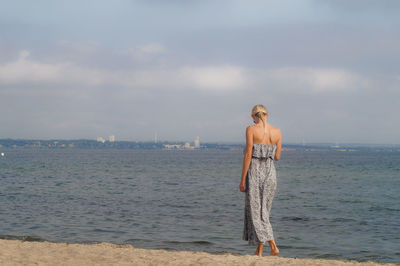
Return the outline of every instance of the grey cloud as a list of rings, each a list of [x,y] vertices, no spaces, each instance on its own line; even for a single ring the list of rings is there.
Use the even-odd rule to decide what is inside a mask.
[[[353,14],[357,13],[368,12],[374,14],[386,15],[390,14],[394,15],[400,10],[400,5],[399,1],[395,0],[354,0],[350,1],[342,0],[331,0],[321,1],[316,0],[312,1],[314,5],[329,7],[340,12],[348,12]]]
[[[400,83],[399,19],[390,9],[396,10],[396,3],[391,1],[384,2],[338,1],[300,1],[295,8],[285,9],[286,2],[271,6],[270,13],[263,13],[265,6],[273,2],[258,1],[252,6],[239,1],[229,6],[230,1],[190,1],[186,2],[132,1],[128,5],[87,2],[78,11],[76,3],[67,3],[62,16],[57,16],[61,11],[56,3],[48,9],[38,5],[39,14],[0,12],[0,28],[3,34],[0,43],[0,105],[8,114],[0,116],[0,137],[27,138],[93,138],[100,136],[116,135],[117,139],[151,140],[156,132],[163,140],[191,140],[198,135],[202,141],[229,141],[244,142],[244,128],[252,123],[249,113],[254,104],[263,103],[270,109],[270,123],[282,128],[285,142],[336,142],[400,143],[397,113]],[[29,51],[29,55],[20,55],[23,50]]]
[[[32,137],[93,138],[99,135],[105,136],[113,134],[122,139],[150,140],[156,131],[162,139],[168,140],[191,139],[199,134],[206,141],[225,140],[242,141],[244,127],[252,122],[248,114],[253,104],[260,103],[267,105],[271,112],[270,122],[281,127],[287,140],[292,142],[311,141],[357,141],[356,132],[360,134],[365,130],[376,131],[368,119],[363,119],[367,115],[377,124],[380,116],[393,113],[396,107],[395,103],[387,101],[398,95],[396,88],[400,82],[395,78],[390,79],[382,76],[364,77],[359,73],[338,69],[310,68],[299,67],[258,69],[254,68],[217,66],[192,66],[192,70],[184,72],[185,80],[181,87],[178,76],[180,69],[169,69],[166,76],[160,76],[157,68],[148,70],[148,80],[144,79],[143,72],[138,76],[143,83],[128,83],[133,76],[132,82],[139,82],[133,75],[124,81],[125,70],[121,71],[99,65],[96,70],[87,66],[83,68],[76,63],[68,66],[76,69],[68,72],[69,76],[56,75],[51,77],[52,71],[47,71],[53,64],[43,63],[44,75],[40,80],[40,75],[33,72],[32,80],[20,81],[18,77],[12,82],[5,83],[4,72],[0,88],[1,102],[14,116],[15,120],[10,121],[10,117],[2,117],[2,122],[8,125],[8,129],[2,131],[5,136],[12,133],[17,137],[26,137],[27,132]],[[373,104],[385,107],[369,113],[373,98],[381,94],[381,87],[387,88],[383,97]],[[30,58],[26,65],[32,65],[41,72],[40,64]],[[237,81],[233,79],[242,74],[243,83],[236,89]],[[232,82],[218,90],[220,79]],[[198,77],[201,82],[211,82],[203,84],[186,78]],[[362,134],[366,142],[374,136]],[[100,77],[100,83],[91,82]],[[58,61],[55,66],[62,65],[62,61]],[[136,70],[125,72],[134,74]],[[387,124],[379,122],[384,128]],[[12,121],[24,121],[22,124]],[[28,132],[20,128],[29,128]],[[390,137],[395,142],[396,136]],[[233,76],[227,79],[231,72]],[[107,81],[102,85],[101,80]],[[24,74],[23,78],[30,78]]]

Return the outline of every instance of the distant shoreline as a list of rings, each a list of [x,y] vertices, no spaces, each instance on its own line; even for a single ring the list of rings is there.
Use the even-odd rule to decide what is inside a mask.
[[[123,149],[146,150],[199,150],[206,149],[229,150],[241,150],[245,147],[245,143],[225,143],[211,142],[201,143],[199,147],[192,146],[192,143],[183,141],[161,141],[157,142],[147,141],[108,141],[100,142],[96,140],[89,140],[85,139],[77,140],[46,140],[24,139],[0,139],[0,149],[30,148],[43,149]],[[329,150],[339,151],[343,152],[348,151],[371,150],[400,152],[400,144],[348,144],[326,143],[312,143],[308,144],[283,144],[283,151],[302,150],[308,151]]]
[[[156,250],[136,248],[130,245],[119,245],[107,243],[91,244],[77,244],[42,242],[32,242],[17,240],[0,240],[0,264],[5,265],[28,265],[32,264],[47,265],[56,265],[60,264],[67,265],[396,265],[391,263],[369,262],[360,262],[352,260],[338,260],[295,258],[274,257],[268,256],[268,249],[264,249],[264,257],[260,258],[253,255],[238,255],[229,253],[215,254],[205,252],[187,251],[178,251]]]

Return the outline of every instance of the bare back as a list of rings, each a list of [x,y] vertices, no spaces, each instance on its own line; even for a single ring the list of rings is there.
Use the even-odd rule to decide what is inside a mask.
[[[270,145],[276,145],[275,154],[273,159],[277,161],[280,160],[282,145],[282,140],[281,133],[280,129],[273,126],[267,123],[266,126],[266,131],[264,128],[263,123],[259,122],[257,124],[250,126],[246,127],[246,144],[245,153],[243,161],[242,175],[241,178],[240,191],[245,192],[245,182],[248,170],[251,163],[254,143]]]
[[[274,160],[280,160],[281,150],[281,133],[280,129],[273,126],[269,124],[266,125],[266,130],[264,130],[264,125],[260,122],[255,125],[249,126],[246,131],[246,152],[250,157],[252,153],[253,143],[272,145],[276,145],[276,151]]]
[[[268,124],[267,123],[267,127],[265,131],[262,123],[251,126],[253,133],[253,142],[256,143],[262,144],[277,145],[279,142],[281,138],[281,134],[280,129]]]

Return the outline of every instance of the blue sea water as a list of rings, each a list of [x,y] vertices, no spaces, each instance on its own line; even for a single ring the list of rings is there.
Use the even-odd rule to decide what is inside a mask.
[[[77,243],[93,243],[102,241],[121,244],[131,244],[136,247],[159,249],[188,250],[252,254],[255,249],[242,240],[244,197],[239,188],[243,151],[199,150],[158,150],[10,149],[1,151],[7,155],[0,158],[0,238]],[[283,152],[281,161],[275,163],[278,175],[278,187],[271,211],[271,221],[278,247],[284,257],[369,260],[384,262],[400,262],[400,152],[377,152],[372,150],[351,152],[294,150]],[[268,246],[264,252],[268,254]]]

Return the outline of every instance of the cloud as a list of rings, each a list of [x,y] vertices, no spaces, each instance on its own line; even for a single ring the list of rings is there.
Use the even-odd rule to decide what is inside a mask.
[[[294,91],[304,93],[320,93],[334,91],[349,91],[368,86],[368,79],[350,71],[343,69],[299,67],[263,68],[259,69],[233,65],[210,65],[206,66],[184,65],[177,67],[163,67],[156,64],[140,68],[113,68],[84,66],[74,62],[64,62],[44,63],[37,60],[30,60],[30,51],[22,50],[17,60],[0,65],[0,85],[11,85],[22,86],[29,84],[27,88],[32,85],[46,87],[53,86],[59,88],[77,86],[82,88],[111,87],[122,87],[137,90],[146,89],[161,90],[165,89],[176,90],[200,90],[222,92],[268,87],[278,90]],[[145,49],[149,48],[149,52],[160,50],[162,46],[156,45],[157,49],[151,44]]]
[[[157,54],[165,52],[166,49],[165,48],[163,45],[156,43],[152,43],[145,45],[136,47],[141,51],[141,52],[153,54]]]
[[[182,77],[186,84],[199,88],[203,89],[212,90],[232,90],[240,88],[244,88],[246,85],[246,79],[244,76],[244,69],[240,67],[228,65],[221,66],[195,67],[185,67],[181,68],[178,72],[178,76]]]
[[[368,85],[367,79],[357,74],[347,70],[342,69],[320,68],[298,67],[286,67],[263,71],[265,74],[257,73],[262,79],[262,83],[274,85],[285,90],[307,93],[318,93],[334,91],[352,91]]]
[[[338,0],[329,0],[323,1],[313,0],[311,4],[315,6],[315,5],[320,6],[326,6],[336,10],[340,11],[341,13],[346,12],[350,13],[354,15],[354,13],[364,13],[367,11],[369,12],[368,15],[372,14],[386,15],[390,13],[394,14],[398,12],[396,10],[399,6],[399,2],[396,0],[386,0],[382,1],[370,0],[354,0],[350,1]]]
[[[82,55],[85,56],[90,55],[96,53],[100,50],[101,50],[101,46],[99,43],[91,41],[82,42],[73,42],[65,40],[62,40],[57,42],[57,43],[59,47],[71,52],[72,53],[82,56]]]
[[[74,64],[69,62],[55,63],[44,63],[37,61],[29,60],[30,51],[24,50],[20,52],[19,57],[16,61],[0,65],[0,85],[24,85],[27,87],[40,85],[44,86],[53,85],[72,85],[70,84],[89,86],[95,86],[104,83],[104,71],[101,71],[94,69],[83,68]]]
[[[166,47],[163,45],[159,43],[148,43],[150,44],[141,45],[129,48],[125,50],[119,51],[118,51],[114,54],[124,57],[128,56],[129,57],[135,62],[141,64],[141,65],[159,63],[158,59],[162,56],[168,51]]]
[[[210,140],[224,139],[243,141],[243,126],[252,121],[247,114],[255,103],[265,103],[271,111],[271,122],[282,128],[286,140],[294,141],[309,137],[316,141],[328,141],[344,133],[342,140],[353,141],[371,131],[368,141],[393,141],[399,144],[397,116],[400,78],[398,69],[400,60],[398,0],[375,1],[309,0],[294,4],[287,0],[278,2],[256,0],[251,6],[243,1],[214,1],[180,0],[156,1],[126,1],[110,4],[85,5],[77,9],[75,3],[64,5],[62,9],[38,2],[23,10],[11,0],[2,11],[0,51],[0,105],[11,115],[0,117],[3,137],[84,137],[94,137],[98,134],[113,134],[131,139],[144,138],[158,132],[167,139],[180,139],[199,135]],[[383,136],[391,131],[390,139]]]
[[[112,86],[112,87],[149,88],[160,89],[164,88],[171,89],[218,89],[226,90],[235,89],[241,86],[245,85],[242,68],[228,65],[199,67],[200,66],[183,66],[175,69],[171,68],[161,68],[156,66],[148,69],[116,69],[82,66],[73,62],[44,63],[36,60],[30,60],[30,51],[22,50],[17,60],[0,65],[0,85],[25,85],[58,86],[64,87],[73,85],[87,87]],[[151,45],[144,49],[149,49],[148,52],[153,52],[161,47],[155,48]]]
[[[16,61],[5,64],[0,66],[0,80],[2,84],[13,84],[27,82],[44,82],[52,82],[60,79],[60,69],[66,66],[66,64],[45,64],[27,60],[31,52],[24,50],[19,53],[19,57]]]

